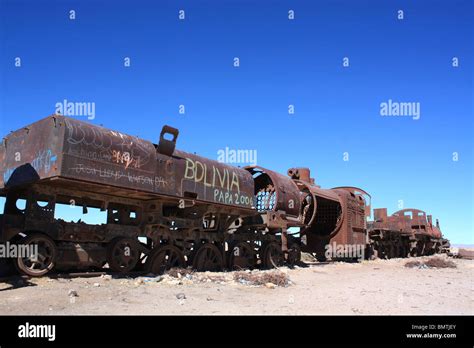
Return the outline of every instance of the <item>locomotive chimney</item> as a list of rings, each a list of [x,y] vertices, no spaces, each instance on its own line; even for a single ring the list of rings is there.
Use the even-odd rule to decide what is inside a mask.
[[[314,185],[314,179],[310,177],[310,169],[308,168],[292,168],[288,169],[287,173],[292,179],[304,181]]]

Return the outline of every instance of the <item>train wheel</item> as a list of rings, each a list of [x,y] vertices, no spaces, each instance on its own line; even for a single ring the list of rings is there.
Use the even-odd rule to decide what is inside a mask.
[[[292,266],[293,265],[295,265],[301,261],[301,249],[299,244],[297,243],[292,243],[288,251],[288,256],[287,263]]]
[[[39,233],[35,233],[28,236],[19,243],[26,245],[37,246],[37,257],[31,256],[33,257],[20,258],[20,257],[15,260],[15,265],[19,272],[20,272],[33,277],[39,277],[44,275],[54,268],[57,255],[57,248],[55,242],[47,236]]]
[[[278,268],[284,264],[284,256],[281,247],[277,242],[271,242],[263,246],[263,253],[262,251],[263,258],[262,263],[264,268]]]
[[[137,241],[131,238],[119,237],[112,240],[108,246],[107,255],[107,262],[109,266],[113,271],[118,272],[124,273],[129,272],[134,269],[137,264],[139,260],[140,255],[139,246]]]
[[[222,270],[223,266],[223,258],[221,253],[219,249],[215,245],[210,243],[207,243],[200,246],[193,258],[193,268],[198,271],[212,271],[217,272]]]
[[[161,275],[166,271],[172,268],[184,268],[186,264],[184,255],[180,249],[175,246],[171,245],[165,245],[153,250],[148,257],[145,267],[146,271],[157,275]]]
[[[256,262],[256,255],[254,250],[250,244],[246,242],[238,242],[233,244],[229,250],[229,269],[232,270],[251,269],[255,268]]]

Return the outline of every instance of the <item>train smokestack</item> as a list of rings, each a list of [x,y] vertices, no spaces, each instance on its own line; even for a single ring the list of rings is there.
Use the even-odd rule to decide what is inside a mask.
[[[314,178],[311,178],[310,169],[308,168],[291,168],[287,171],[288,177],[289,175],[292,179],[304,181],[313,185],[315,184]]]

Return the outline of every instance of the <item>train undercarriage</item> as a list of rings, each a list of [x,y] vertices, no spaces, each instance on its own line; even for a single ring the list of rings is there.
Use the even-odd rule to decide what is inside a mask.
[[[0,216],[4,230],[1,236],[11,244],[38,246],[38,258],[22,257],[9,260],[3,259],[0,268],[0,272],[6,274],[14,268],[19,272],[31,276],[42,276],[54,269],[58,271],[97,270],[107,268],[113,272],[126,273],[139,272],[161,274],[172,268],[191,268],[197,271],[218,271],[262,268],[266,269],[287,265],[292,266],[300,263],[302,249],[306,250],[306,237],[302,239],[299,234],[293,235],[279,228],[270,229],[264,220],[265,214],[243,216],[228,206],[197,204],[188,199],[180,209],[179,202],[172,198],[145,201],[45,186],[36,185],[11,191],[7,194],[4,214]],[[402,258],[429,255],[443,251],[443,240],[385,229],[373,229],[368,232],[369,242],[366,246],[365,258]],[[83,214],[87,214],[89,209],[99,209],[107,215],[107,221],[103,224],[89,224],[82,221],[70,222],[55,217],[56,204],[71,204],[81,207]],[[319,261],[327,261],[321,254],[313,253]],[[17,207],[20,200],[25,202],[23,209]]]
[[[374,251],[374,256],[382,259],[401,258],[432,255],[441,252],[441,240],[437,239],[433,239],[425,236],[417,236],[413,238],[412,236],[402,234],[398,231],[384,230],[380,230],[371,232],[371,246]]]
[[[185,202],[185,207],[180,208],[175,199],[143,201],[86,193],[70,192],[52,187],[36,186],[9,192],[6,198],[5,212],[1,217],[7,230],[1,235],[12,244],[38,245],[38,258],[20,257],[9,261],[19,272],[32,276],[41,276],[52,270],[63,271],[100,269],[107,265],[112,272],[128,273],[136,271],[158,274],[175,267],[182,268],[191,267],[198,271],[214,271],[277,267],[285,264],[293,265],[299,262],[301,254],[299,239],[289,235],[285,237],[288,247],[286,253],[282,251],[282,231],[275,229],[269,230],[258,216],[240,216],[230,206],[206,205],[193,205],[192,201]],[[56,204],[72,204],[82,206],[84,215],[91,209],[99,209],[107,213],[107,221],[103,225],[89,224],[82,221],[68,222],[54,217]],[[16,206],[20,199],[26,203],[23,210]]]

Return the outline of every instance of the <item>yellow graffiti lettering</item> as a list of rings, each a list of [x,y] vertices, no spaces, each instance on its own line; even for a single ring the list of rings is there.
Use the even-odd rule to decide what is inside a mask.
[[[196,167],[195,174],[195,180],[196,182],[200,182],[204,180],[206,170],[205,166],[200,162],[199,161],[195,161],[195,169]],[[199,176],[198,174],[200,173],[201,175]]]
[[[238,177],[236,173],[234,171],[233,173],[231,187],[232,190],[235,184],[236,187],[238,192],[240,193],[240,190]]]
[[[212,180],[210,177],[211,174],[207,167],[207,164],[204,164],[199,161],[194,161],[188,158],[186,159],[185,176],[184,174],[185,179],[189,179],[193,180],[197,183],[201,183],[207,187],[218,187],[225,188],[229,191],[231,190],[235,190],[240,193],[240,186],[238,174],[232,171],[232,179],[230,176],[229,170],[225,168],[221,170],[213,165],[212,170]],[[227,199],[223,197],[224,201],[232,201],[233,198]]]
[[[185,178],[188,179],[194,179],[195,177],[195,166],[194,162],[190,159],[186,159],[186,163]]]
[[[207,181],[208,174],[207,171],[208,173],[207,169],[207,165],[205,165],[205,170],[204,185],[208,187],[213,187],[213,184],[212,183]]]
[[[221,186],[223,189],[226,179],[226,173],[224,170],[224,174],[222,177],[220,172],[219,169],[214,167],[215,171],[216,173],[217,171],[218,179],[220,184],[220,188]]]

